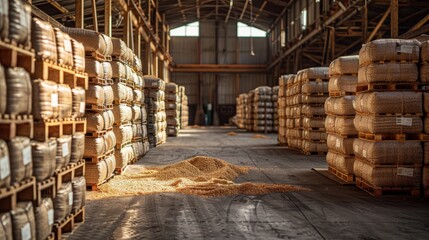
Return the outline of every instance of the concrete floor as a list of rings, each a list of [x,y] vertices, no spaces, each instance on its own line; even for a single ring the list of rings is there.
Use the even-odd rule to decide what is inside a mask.
[[[252,139],[253,133],[238,131],[238,136],[227,136],[227,132],[236,130],[229,128],[204,128],[182,131],[180,137],[168,139],[167,143],[151,150],[145,158],[137,164],[152,165],[160,165],[172,163],[196,155],[205,155],[221,158],[234,164],[258,167],[249,174],[239,177],[236,182],[284,183],[302,186],[312,191],[295,192],[254,196],[235,196],[208,198],[178,194],[161,194],[142,196],[115,198],[91,201],[87,203],[87,211],[86,222],[71,235],[70,239],[214,239],[395,239],[429,239],[429,200],[400,196],[385,196],[376,198],[352,186],[343,186],[315,172],[311,168],[327,167],[323,156],[303,156],[291,150],[276,145],[276,134],[269,134],[269,139]]]

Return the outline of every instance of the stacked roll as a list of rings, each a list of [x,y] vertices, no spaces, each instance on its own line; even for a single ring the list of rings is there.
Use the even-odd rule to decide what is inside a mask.
[[[329,67],[329,75],[330,79],[328,85],[330,97],[325,101],[325,112],[328,115],[325,120],[325,127],[328,134],[327,139],[328,153],[326,157],[330,172],[344,181],[350,182],[354,181],[354,174],[353,167],[354,161],[353,142],[357,136],[357,132],[353,124],[355,113],[353,106],[355,99],[357,80],[357,75],[359,67],[359,56],[344,56],[332,61]]]
[[[358,93],[355,102],[356,117],[353,122],[360,137],[354,141],[353,148],[356,157],[353,169],[356,176],[356,182],[359,187],[369,184],[372,188],[399,187],[405,187],[414,188],[420,186],[421,168],[421,162],[423,158],[423,151],[420,141],[408,141],[421,133],[423,129],[422,114],[422,92],[408,91],[417,85],[418,75],[418,68],[417,63],[419,59],[420,43],[415,40],[381,39],[363,45],[359,53]]]
[[[285,111],[286,127],[286,139],[288,147],[299,150],[303,149],[302,148],[302,129],[303,125],[301,109],[302,109],[302,99],[301,88],[302,84],[300,80],[300,75],[286,75],[284,81],[287,86],[286,91],[286,107]]]
[[[148,133],[149,143],[151,148],[155,147],[160,144],[164,143],[166,139],[166,128],[167,126],[165,108],[165,82],[161,79],[154,76],[144,76],[145,86],[144,90],[145,100],[145,106],[147,111],[148,117]]]
[[[237,127],[241,129],[245,128],[245,119],[247,108],[247,106],[248,94],[244,93],[242,94],[240,94],[236,99],[236,123]]]
[[[279,79],[279,84],[278,99],[277,103],[278,125],[278,143],[281,145],[285,145],[287,144],[286,131],[286,98],[287,80],[289,76],[287,75],[282,75]]]
[[[177,84],[173,83],[167,83],[165,87],[166,96],[165,97],[166,110],[167,120],[167,132],[168,136],[176,137],[178,135],[180,127],[180,111],[181,107],[180,105],[181,103],[180,98],[179,87]]]
[[[278,106],[279,90],[279,86],[275,86],[271,89],[273,90],[272,100],[274,109],[273,118],[273,132],[275,132],[277,133],[279,129],[279,123]]]
[[[189,115],[188,98],[186,95],[184,86],[179,86],[180,105],[180,128],[183,129],[187,127],[189,122]]]

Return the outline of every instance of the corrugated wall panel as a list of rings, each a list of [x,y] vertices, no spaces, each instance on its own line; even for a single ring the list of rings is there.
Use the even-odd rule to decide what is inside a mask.
[[[171,81],[181,86],[185,86],[185,90],[188,97],[188,103],[191,104],[197,104],[198,100],[198,74],[192,73],[172,73],[171,77]]]
[[[236,96],[234,95],[235,75],[229,74],[219,74],[218,79],[219,77],[218,84],[218,104],[235,104],[235,100]]]
[[[250,38],[245,37],[247,38],[239,38],[240,58],[240,63],[243,64],[266,64],[267,62],[267,39],[265,38],[253,38],[253,45],[255,56],[253,56],[249,53],[251,52],[250,39]]]
[[[201,63],[204,64],[215,64],[215,60],[216,56],[215,51],[215,39],[211,37],[202,37],[200,38],[201,44]]]
[[[240,74],[240,89],[239,94],[242,93],[247,93],[251,90],[256,88],[257,87],[267,85],[267,79],[266,74],[260,74],[256,73],[254,74]]]
[[[172,37],[171,40],[170,53],[177,64],[183,64],[198,63],[198,51],[196,51],[198,44],[198,38],[196,37]]]

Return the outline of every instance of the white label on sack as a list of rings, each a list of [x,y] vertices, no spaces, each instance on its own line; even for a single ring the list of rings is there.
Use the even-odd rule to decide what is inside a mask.
[[[413,50],[414,47],[410,45],[402,45],[398,47],[397,48],[397,52],[401,53],[405,53],[410,54],[414,51]]]
[[[80,102],[80,113],[85,113],[85,102]]]
[[[415,169],[411,168],[398,167],[397,170],[397,175],[402,176],[413,177],[414,170]]]
[[[69,202],[69,205],[72,206],[73,204],[73,192],[69,192],[68,198]]]
[[[339,139],[336,139],[336,147],[339,148],[341,147],[341,143]]]
[[[25,165],[29,165],[27,164],[31,163],[31,158],[32,160],[31,153],[31,146],[29,146],[25,147],[22,151],[23,157],[23,164]]]
[[[26,223],[21,229],[21,239],[24,240],[30,240],[32,236],[31,235],[31,228],[30,223]]]
[[[62,146],[62,156],[65,157],[69,155],[69,150],[68,143],[63,143]]]
[[[364,158],[367,158],[367,156],[366,152],[367,154],[366,150],[363,150],[363,154],[362,154]]]
[[[54,211],[53,209],[49,209],[48,212],[48,225],[52,225],[54,222]]]
[[[9,176],[10,174],[10,169],[9,160],[7,156],[3,156],[5,157],[0,158],[0,180],[2,180]]]
[[[412,126],[412,118],[401,117],[397,117],[396,119],[396,123],[397,125],[408,126]]]
[[[51,93],[51,103],[52,107],[58,107],[58,95],[57,93],[53,93],[52,95]]]
[[[64,43],[64,47],[67,52],[72,52],[72,46],[71,41],[65,40]]]

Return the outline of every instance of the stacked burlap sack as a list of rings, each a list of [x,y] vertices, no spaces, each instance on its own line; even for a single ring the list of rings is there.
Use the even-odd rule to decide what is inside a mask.
[[[255,90],[253,89],[254,90],[250,90],[248,94],[248,100],[247,105],[248,113],[246,117],[246,122],[245,124],[246,130],[250,132],[253,131],[254,122],[253,118],[254,112],[254,106]]]
[[[279,86],[275,86],[271,89],[273,90],[272,100],[274,109],[273,120],[273,132],[275,132],[277,133],[279,129],[279,123],[278,106],[279,90]]]
[[[180,128],[183,129],[187,127],[189,123],[189,115],[188,98],[185,91],[186,90],[184,86],[179,86],[180,100]]]
[[[286,111],[286,99],[287,83],[288,75],[283,75],[279,77],[279,84],[278,99],[277,103],[278,125],[278,144],[283,145],[287,144],[286,133],[286,118],[287,120]]]
[[[273,131],[274,119],[274,105],[272,99],[272,94],[273,92],[271,87],[265,86],[257,87],[254,92],[253,113],[253,131],[256,132],[265,132],[265,133]]]
[[[247,104],[248,94],[244,93],[242,94],[240,94],[236,99],[236,115],[235,124],[236,124],[238,128],[242,129],[245,128],[245,119],[247,107]]]
[[[302,72],[297,75],[286,75],[284,84],[287,85],[286,92],[286,106],[285,110],[286,126],[286,132],[285,132],[287,144],[290,148],[301,150],[302,148],[302,137],[303,117],[301,112],[302,108],[302,92],[301,94],[302,86],[302,82],[300,81]]]
[[[147,124],[148,132],[148,137],[151,148],[156,146],[165,142],[167,134],[166,133],[167,121],[166,123],[165,102],[165,83],[163,80],[153,76],[144,76],[145,86],[144,90],[145,100],[145,105],[148,116]]]
[[[179,87],[177,84],[173,83],[167,83],[165,87],[165,93],[166,91],[165,98],[166,111],[167,121],[167,135],[170,136],[178,136],[179,131],[180,127],[180,100]]]

